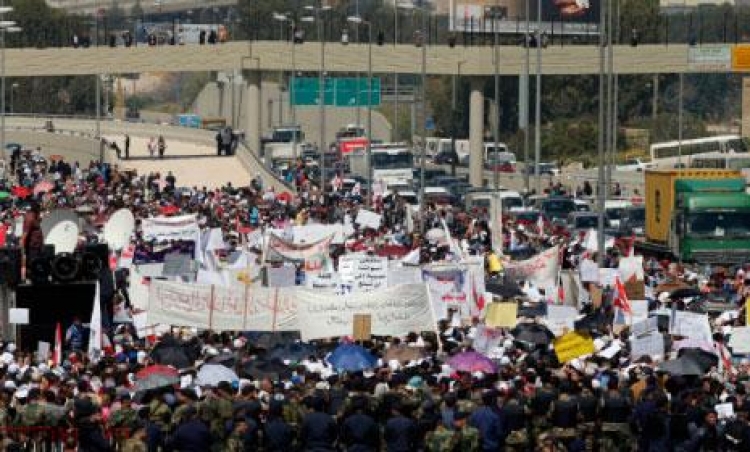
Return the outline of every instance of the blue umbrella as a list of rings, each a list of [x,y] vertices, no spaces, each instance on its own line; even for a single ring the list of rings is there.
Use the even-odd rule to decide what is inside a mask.
[[[348,371],[353,372],[374,368],[378,359],[364,348],[358,345],[350,344],[343,344],[335,349],[328,358],[328,362],[338,371]]]

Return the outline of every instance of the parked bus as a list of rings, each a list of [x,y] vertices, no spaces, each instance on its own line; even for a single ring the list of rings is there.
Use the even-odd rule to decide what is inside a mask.
[[[694,156],[690,159],[690,168],[716,169],[728,169],[741,171],[746,180],[750,184],[750,154],[724,153],[713,153],[709,154]]]
[[[745,141],[738,135],[718,135],[710,137],[655,143],[650,146],[650,150],[651,162],[655,165],[660,167],[673,166],[680,163],[687,164],[690,157],[707,154],[718,153],[746,153],[748,150]]]

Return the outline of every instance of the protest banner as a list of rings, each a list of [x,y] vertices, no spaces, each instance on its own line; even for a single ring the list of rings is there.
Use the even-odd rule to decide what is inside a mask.
[[[731,334],[728,345],[732,350],[732,354],[750,354],[750,327],[747,326],[743,327],[734,327]]]
[[[362,208],[360,208],[357,213],[355,222],[363,228],[369,228],[376,229],[380,228],[381,223],[382,219],[382,215]]]
[[[583,259],[579,265],[581,282],[584,283],[588,282],[591,283],[598,284],[600,280],[599,277],[599,268],[597,264],[593,260],[589,259]]]
[[[550,285],[556,285],[557,281],[557,275],[559,268],[559,246],[555,246],[529,259],[521,261],[512,261],[506,264],[505,270],[507,275],[512,279],[519,281],[528,281],[539,287],[546,287]]]
[[[404,284],[411,284],[422,283],[422,278],[421,269],[416,266],[405,266],[398,262],[390,262],[388,270],[388,286],[392,287]]]
[[[183,241],[192,241],[199,244],[201,235],[196,214],[185,215],[172,217],[157,217],[145,218],[141,220],[142,235],[144,240],[148,242],[154,241],[158,243],[162,242]]]
[[[447,318],[449,308],[456,309],[462,317],[467,318],[472,315],[470,285],[467,277],[468,269],[457,266],[441,266],[437,265],[424,267],[422,271],[422,276],[430,292],[430,296],[435,314],[438,318]]]
[[[354,314],[371,315],[371,331],[373,335],[392,336],[404,335],[408,333],[435,329],[435,319],[430,304],[428,291],[424,284],[413,284],[350,296],[331,297],[318,292],[308,291],[298,295],[296,301],[298,318],[303,319],[298,325],[303,341],[339,336],[345,336],[352,333]]]
[[[663,334],[653,331],[643,336],[635,337],[631,338],[631,359],[636,360],[643,356],[649,356],[655,359],[664,357],[664,343]]]
[[[553,343],[555,352],[560,363],[566,363],[578,357],[594,353],[595,349],[593,340],[591,336],[576,332],[571,332],[555,339]]]
[[[487,305],[487,310],[485,316],[485,324],[490,327],[501,328],[512,328],[516,326],[517,320],[517,312],[518,304],[514,302],[510,303],[491,303]]]
[[[574,322],[578,315],[578,312],[576,308],[571,306],[561,306],[549,305],[547,308],[547,314],[545,322],[550,331],[556,336],[561,336],[570,331],[574,331]]]
[[[339,258],[338,272],[341,281],[351,285],[353,293],[363,292],[367,292],[388,287],[388,258],[375,256],[361,255],[345,256]]]
[[[318,273],[322,271],[328,262],[329,247],[333,237],[332,235],[313,243],[305,244],[296,244],[280,237],[270,232],[268,238],[267,251],[264,261],[277,260],[299,262],[304,262],[304,269],[306,273]]]
[[[182,240],[168,243],[148,242],[140,243],[134,247],[133,254],[131,257],[131,262],[136,265],[153,264],[157,264],[164,263],[166,256],[175,254],[184,255],[190,258],[194,258],[199,251],[196,248],[196,242]]]
[[[705,314],[700,314],[683,311],[674,310],[671,319],[669,333],[674,336],[680,336],[713,343],[713,339],[708,318]]]
[[[501,329],[489,328],[484,325],[478,325],[476,329],[475,336],[472,345],[475,351],[487,355],[494,349],[500,347],[505,339]]]

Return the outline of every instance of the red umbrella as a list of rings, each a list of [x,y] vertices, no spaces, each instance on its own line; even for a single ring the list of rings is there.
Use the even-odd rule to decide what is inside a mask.
[[[386,245],[384,246],[378,247],[375,254],[381,257],[400,258],[404,256],[409,253],[410,249],[403,246],[395,245]]]
[[[165,205],[167,206],[162,206],[160,209],[161,214],[166,216],[171,215],[177,214],[179,212],[179,208],[177,206],[171,205]]]
[[[33,191],[34,195],[38,195],[42,193],[50,192],[54,189],[54,185],[51,182],[47,181],[41,181],[35,185]]]
[[[22,199],[30,197],[32,195],[32,191],[29,188],[21,186],[14,186],[11,190],[12,195]]]
[[[170,366],[160,365],[157,364],[144,368],[136,374],[136,379],[135,386],[138,391],[142,391],[169,386],[180,383],[180,378],[178,370]]]

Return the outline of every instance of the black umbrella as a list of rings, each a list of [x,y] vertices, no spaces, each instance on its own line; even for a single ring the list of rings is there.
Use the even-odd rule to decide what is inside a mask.
[[[195,361],[189,358],[187,350],[179,344],[175,343],[158,343],[151,353],[151,357],[156,364],[168,365],[178,369],[182,369],[192,367]]]
[[[697,348],[683,348],[679,350],[678,359],[683,359],[691,361],[697,364],[702,369],[702,373],[706,373],[712,368],[718,366],[718,356],[708,351]]]
[[[587,314],[582,318],[574,321],[574,329],[578,331],[600,332],[600,331],[604,330],[607,323],[607,317],[598,310],[597,311],[591,312]]]
[[[273,380],[278,380],[290,377],[292,372],[284,363],[278,360],[253,360],[244,364],[242,369],[241,376],[248,378],[269,378]]]
[[[204,361],[208,364],[220,364],[231,369],[235,366],[237,358],[236,354],[228,353],[223,353],[216,356],[212,356]]]
[[[702,296],[702,292],[698,289],[694,287],[686,287],[682,288],[678,288],[670,293],[669,298],[673,300],[685,298],[690,298]]]
[[[486,284],[485,290],[501,298],[511,298],[523,296],[524,294],[516,282],[510,281],[501,283],[495,282]]]
[[[683,357],[676,359],[663,362],[658,368],[661,371],[666,372],[674,376],[683,376],[692,375],[701,376],[705,373],[700,365],[696,362],[690,359]]]
[[[521,318],[522,317],[530,318],[545,317],[547,314],[547,303],[519,303],[519,305],[517,313],[517,317]]]
[[[521,323],[511,330],[511,333],[516,341],[525,342],[540,345],[549,345],[554,337],[554,334],[544,325],[533,323]]]
[[[286,332],[269,332],[247,331],[242,334],[248,339],[248,342],[251,347],[269,350],[278,345],[285,345],[300,340],[300,335],[298,331]]]
[[[292,343],[288,344],[278,344],[270,350],[263,357],[268,360],[281,360],[298,361],[307,358],[311,355],[315,355],[317,350],[314,346],[304,343]]]

